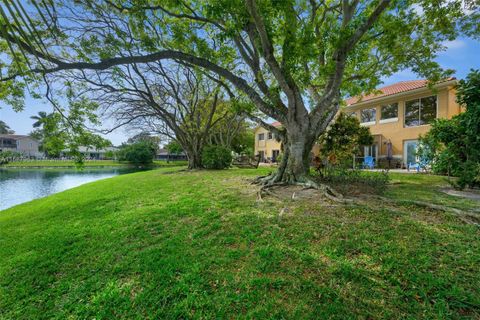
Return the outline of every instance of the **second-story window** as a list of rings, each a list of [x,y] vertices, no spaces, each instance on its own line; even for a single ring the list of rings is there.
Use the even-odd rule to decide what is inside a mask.
[[[268,132],[267,137],[270,141],[273,137],[273,136],[272,132]]]
[[[437,96],[429,96],[431,97],[422,98],[409,101],[405,102],[405,127],[424,125],[431,123],[437,116]]]
[[[398,119],[398,103],[391,103],[393,104],[383,105],[381,108],[381,120],[387,120]]]
[[[258,139],[259,141],[264,140],[265,140],[265,134],[264,133],[260,133],[259,135],[258,133]]]
[[[361,123],[368,124],[374,124],[376,120],[376,109],[374,108],[371,108],[367,109],[361,110]]]

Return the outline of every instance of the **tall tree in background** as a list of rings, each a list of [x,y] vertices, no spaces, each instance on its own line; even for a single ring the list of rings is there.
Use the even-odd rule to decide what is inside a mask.
[[[44,151],[44,148],[43,144],[45,137],[45,128],[53,116],[54,115],[53,113],[49,114],[48,113],[44,111],[40,111],[35,115],[29,118],[36,121],[32,124],[34,130],[29,133],[29,136],[35,139],[40,142],[39,150]]]
[[[46,114],[48,113],[44,111],[40,111],[37,115],[32,116],[29,118],[36,121],[32,124],[33,128],[37,128],[42,129],[43,127],[51,116],[51,114]]]
[[[104,115],[111,119],[115,119],[118,126],[127,125],[145,130],[178,141],[188,157],[190,169],[202,168],[201,157],[203,148],[207,143],[213,129],[219,126],[230,117],[235,117],[239,111],[231,107],[230,97],[234,98],[232,93],[227,94],[225,84],[218,78],[197,69],[176,64],[169,64],[160,61],[146,63],[142,65],[134,64],[123,67],[100,71],[88,75],[84,73],[70,78],[71,86],[77,87],[88,84],[90,100],[98,104]]]
[[[161,140],[160,136],[149,133],[151,132],[143,131],[129,138],[127,141],[128,144],[133,144],[135,143],[144,141],[145,142],[149,142],[154,146],[155,152],[155,153],[159,151]]]
[[[10,128],[4,121],[0,120],[0,134],[13,134],[14,132],[14,131],[10,129]]]
[[[146,64],[167,59],[189,66],[194,65],[210,72],[227,81],[239,92],[245,96],[266,116],[282,122],[282,132],[277,132],[284,142],[284,156],[276,174],[264,179],[263,183],[311,183],[308,176],[310,151],[315,141],[326,129],[339,109],[342,97],[372,90],[380,83],[380,79],[405,68],[410,68],[418,74],[435,81],[447,75],[434,60],[437,53],[445,48],[442,42],[454,39],[461,34],[472,35],[478,34],[479,10],[475,5],[465,9],[461,0],[442,1],[434,0],[337,0],[329,1],[307,0],[242,0],[130,1],[116,0],[94,1],[52,1],[24,8],[18,0],[14,6],[6,2],[1,23],[3,46],[11,49],[11,59],[2,69],[4,84],[0,91],[4,99],[19,108],[21,104],[21,94],[27,83],[50,80],[60,74],[67,80],[81,73],[89,75],[100,70],[118,70],[120,66]],[[279,130],[262,123],[272,131]]]

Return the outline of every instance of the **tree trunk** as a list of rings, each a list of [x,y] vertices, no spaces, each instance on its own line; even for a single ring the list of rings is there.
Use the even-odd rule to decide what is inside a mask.
[[[309,133],[307,129],[301,129],[301,124],[295,124],[288,127],[287,128],[286,134],[282,141],[283,155],[278,169],[270,179],[265,183],[284,183],[288,184],[303,183],[308,181],[309,177],[311,158],[311,151],[317,137],[313,134]]]
[[[188,169],[192,170],[193,169],[199,169],[203,168],[201,156],[201,151],[196,148],[187,148],[189,149],[185,149],[188,160]]]

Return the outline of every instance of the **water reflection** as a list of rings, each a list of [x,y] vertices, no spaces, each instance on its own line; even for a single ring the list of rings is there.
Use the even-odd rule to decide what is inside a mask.
[[[134,169],[86,169],[82,170],[70,169],[0,169],[0,210],[2,210],[21,203],[46,196],[90,182],[111,177],[117,175],[137,171]]]

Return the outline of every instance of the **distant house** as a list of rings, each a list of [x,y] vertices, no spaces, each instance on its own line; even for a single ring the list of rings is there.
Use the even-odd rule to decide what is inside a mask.
[[[115,147],[108,147],[101,149],[97,149],[89,147],[81,146],[80,146],[78,150],[84,157],[85,159],[90,160],[103,160],[109,158],[107,155],[111,152],[115,152],[119,149]],[[70,150],[66,149],[62,151],[61,156],[63,157],[67,157],[71,155],[69,155],[69,151]]]
[[[255,130],[255,145],[254,147],[255,151],[255,155],[259,156],[261,162],[278,162],[278,158],[280,155],[282,146],[280,141],[276,139],[275,133],[268,130],[261,126],[258,126]],[[312,155],[316,157],[319,153],[319,147],[316,143],[312,149]],[[282,126],[280,122],[274,122],[270,125],[279,128]]]
[[[274,133],[260,126],[255,129],[255,154],[259,156],[262,163],[269,160],[275,162],[278,157],[280,153],[281,147],[281,142],[277,140]],[[282,123],[278,122],[270,124],[275,127],[280,127]]]
[[[44,155],[39,150],[39,142],[29,136],[25,135],[1,134],[0,137],[0,151],[11,151],[20,153],[26,157],[41,157]]]
[[[187,160],[187,157],[185,153],[183,152],[182,152],[178,154],[173,154],[169,153],[167,149],[162,148],[157,151],[156,158],[158,160],[174,161],[177,160]]]

